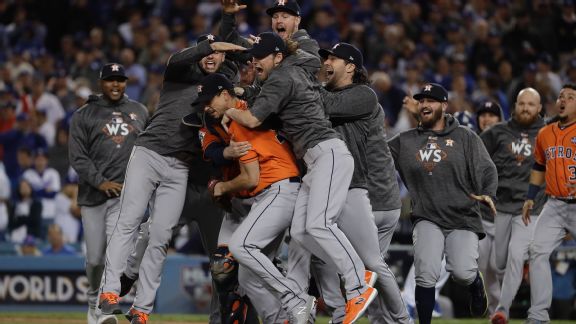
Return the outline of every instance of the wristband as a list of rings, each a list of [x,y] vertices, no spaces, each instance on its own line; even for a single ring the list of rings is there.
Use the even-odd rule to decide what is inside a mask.
[[[526,198],[529,200],[534,200],[536,196],[540,190],[541,189],[540,186],[535,185],[531,183],[529,185],[528,191],[526,195]]]

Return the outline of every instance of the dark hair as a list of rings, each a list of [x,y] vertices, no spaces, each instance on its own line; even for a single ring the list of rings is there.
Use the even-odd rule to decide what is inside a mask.
[[[562,89],[567,88],[574,90],[576,90],[576,84],[570,83],[566,84],[565,83],[562,87]]]
[[[368,72],[367,71],[364,67],[356,67],[354,71],[354,76],[353,74],[352,82],[355,84],[369,84]]]

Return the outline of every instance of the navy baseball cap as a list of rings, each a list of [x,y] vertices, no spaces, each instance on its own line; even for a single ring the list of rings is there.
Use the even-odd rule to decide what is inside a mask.
[[[197,42],[198,43],[208,39],[209,41],[209,43],[217,42],[221,41],[221,38],[217,35],[209,34],[205,34],[198,37]]]
[[[286,53],[286,45],[284,41],[278,34],[271,32],[263,32],[257,36],[252,47],[246,51],[256,58],[261,59],[271,54],[276,53]]]
[[[324,49],[320,49],[318,52],[321,57],[325,59],[330,55],[332,55],[354,64],[359,68],[362,68],[363,64],[363,56],[359,49],[352,45],[347,43],[342,42],[336,44],[330,50]]]
[[[200,82],[198,86],[198,96],[196,100],[191,104],[194,106],[209,102],[217,95],[223,90],[233,90],[234,88],[232,82],[227,79],[224,75],[217,73],[213,73],[204,77]]]
[[[441,102],[448,102],[448,93],[446,89],[442,85],[435,83],[428,83],[424,84],[420,92],[414,95],[413,98],[417,100],[420,100],[424,98],[429,98]]]
[[[294,16],[300,16],[301,11],[300,7],[296,1],[288,0],[278,0],[274,5],[266,10],[266,12],[269,16],[273,16],[275,12],[286,12]]]
[[[484,101],[479,104],[476,109],[476,115],[478,116],[484,113],[491,113],[499,117],[501,117],[502,113],[502,108],[497,102],[489,100],[488,101]]]
[[[120,64],[116,63],[109,63],[104,65],[101,69],[100,74],[100,79],[102,80],[106,80],[114,77],[121,78],[125,80],[129,78],[126,76],[124,67]]]

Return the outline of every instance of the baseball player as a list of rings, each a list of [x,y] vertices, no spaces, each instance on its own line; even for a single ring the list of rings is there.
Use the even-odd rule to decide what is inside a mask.
[[[124,94],[127,77],[123,66],[116,63],[109,63],[102,67],[100,73],[100,86],[103,94],[90,96],[86,104],[74,112],[71,121],[69,148],[69,158],[71,165],[79,175],[79,183],[78,204],[81,208],[82,220],[86,245],[86,272],[89,286],[88,293],[88,324],[105,323],[118,323],[114,315],[99,315],[97,311],[98,291],[103,272],[106,243],[110,238],[119,215],[120,207],[120,196],[123,186],[126,166],[137,136],[144,128],[148,118],[147,109],[141,104],[130,99]]]
[[[283,237],[286,229],[290,226],[300,183],[299,171],[289,144],[273,130],[249,130],[232,121],[227,127],[230,137],[240,141],[248,141],[253,146],[249,153],[239,159],[240,173],[230,180],[216,183],[213,187],[213,194],[217,199],[236,192],[245,197],[253,197],[253,202],[249,213],[234,232],[229,241],[229,249],[240,264],[239,275],[242,286],[242,272],[253,273],[265,283],[265,287],[279,297],[291,323],[306,323],[308,319],[308,311],[314,306],[315,299],[304,292],[295,291],[287,279],[283,276],[263,250],[270,245],[279,237]],[[206,105],[206,111],[216,117],[223,115],[231,106],[242,110],[247,109],[246,102],[239,100],[235,97],[233,84],[223,76],[215,74],[204,78],[202,82],[202,93],[196,101]],[[267,319],[267,322],[278,322]]]
[[[529,252],[530,256],[530,270],[531,304],[526,323],[531,324],[546,323],[550,322],[548,311],[552,300],[552,282],[549,259],[551,252],[560,245],[567,232],[576,235],[576,167],[576,84],[567,84],[562,87],[557,102],[559,120],[542,128],[537,135],[534,154],[534,163],[530,176],[530,182],[523,207],[522,216],[526,227],[532,222],[531,216],[533,211],[537,206],[537,195],[544,183],[548,198],[534,226]]]
[[[291,143],[296,157],[304,159],[307,169],[298,197],[292,223],[305,222],[306,234],[313,239],[306,241],[314,243],[308,245],[300,238],[292,237],[313,254],[336,265],[338,271],[344,278],[346,295],[348,300],[346,318],[351,322],[359,317],[375,297],[378,292],[365,283],[365,270],[361,260],[344,234],[336,224],[336,220],[343,207],[354,168],[354,161],[346,146],[325,116],[316,83],[310,76],[319,70],[320,64],[318,58],[301,50],[293,50],[296,44],[292,41],[283,41],[276,33],[261,33],[251,51],[254,57],[254,63],[258,78],[264,82],[260,93],[249,110],[228,109],[225,115],[249,128],[257,127],[270,116],[277,116],[282,123],[280,131]]]
[[[245,190],[230,199],[230,211],[227,211],[222,223],[218,238],[218,249],[211,263],[212,276],[215,280],[220,297],[223,318],[227,316],[228,318],[240,312],[231,309],[237,299],[250,310],[252,305],[264,323],[279,323],[286,319],[286,315],[282,310],[280,300],[273,295],[263,286],[262,282],[253,272],[247,271],[244,266],[239,265],[230,252],[228,246],[232,235],[242,221],[248,214],[254,199],[249,196]],[[231,139],[229,134],[220,123],[221,113],[207,107],[204,117],[204,127],[199,132],[205,159],[212,161],[222,169],[222,180],[227,181],[236,177],[241,172],[237,161],[231,161],[246,155],[252,148],[250,142],[246,141],[237,142]],[[276,241],[267,247],[271,256],[275,256],[280,242]],[[229,153],[218,150],[226,145],[226,149],[231,149]],[[203,110],[206,103],[199,103]],[[249,320],[249,310],[245,320]],[[247,295],[240,296],[243,292]],[[249,302],[245,299],[249,296]],[[202,83],[203,92],[205,87]]]
[[[155,296],[160,280],[169,240],[182,212],[186,191],[189,167],[194,159],[201,155],[197,129],[182,125],[180,119],[191,112],[190,103],[197,97],[197,87],[193,86],[204,75],[219,71],[233,75],[238,71],[235,65],[226,61],[224,52],[245,49],[237,45],[221,42],[210,43],[210,39],[206,39],[194,47],[186,48],[175,54],[168,60],[158,107],[144,131],[137,139],[126,172],[126,179],[122,195],[119,218],[107,248],[105,273],[101,286],[100,306],[103,314],[116,314],[121,313],[119,306],[120,278],[131,250],[130,241],[141,222],[149,201],[152,205],[151,214],[150,239],[140,266],[136,297],[134,303],[127,316],[131,319],[132,324],[146,323],[153,306]]]
[[[378,289],[380,298],[386,306],[394,323],[409,323],[410,319],[403,304],[399,288],[394,276],[384,261],[378,242],[378,232],[371,209],[368,193],[368,161],[367,151],[368,137],[374,116],[380,108],[377,103],[377,98],[375,94],[366,84],[366,76],[363,70],[363,58],[361,52],[355,47],[347,43],[338,43],[330,50],[320,49],[319,54],[324,60],[324,68],[326,75],[326,89],[321,92],[325,111],[330,119],[335,130],[339,132],[344,139],[354,159],[354,172],[344,207],[337,220],[337,225],[344,233],[360,256],[367,269],[373,271],[376,275],[375,285]],[[292,237],[304,236],[305,223],[294,222],[291,231]],[[324,292],[339,285],[333,282],[324,285],[320,284],[320,290]],[[327,306],[335,303],[323,295]],[[328,262],[326,265],[332,273],[334,267]],[[333,313],[333,322],[341,322],[342,319],[335,318]],[[316,277],[317,281],[322,281],[324,274]],[[375,282],[368,277],[367,282]],[[352,321],[345,318],[344,322]]]
[[[484,277],[489,303],[488,307],[489,315],[492,315],[496,309],[501,292],[501,286],[500,284],[503,273],[503,269],[499,270],[496,264],[496,250],[499,249],[494,240],[495,235],[494,216],[487,206],[483,205],[481,207],[482,222],[486,236],[479,242],[479,257],[478,262],[479,268]],[[503,120],[503,111],[500,105],[493,101],[484,101],[479,104],[476,113],[477,124],[479,125],[477,134],[481,134],[490,129],[495,125]]]
[[[495,260],[497,268],[504,272],[501,292],[496,310],[491,319],[493,324],[503,324],[507,323],[510,307],[522,280],[524,262],[528,259],[529,242],[533,231],[533,224],[528,227],[523,225],[521,217],[523,203],[533,162],[534,143],[539,130],[545,125],[539,114],[542,108],[540,96],[534,88],[525,88],[519,92],[511,119],[503,123],[498,123],[485,131],[480,135],[497,168],[499,177],[497,195],[498,199],[497,214],[492,225],[494,232]],[[545,201],[543,193],[540,193],[535,201],[534,212],[539,213]],[[488,230],[485,223],[485,230]]]
[[[416,286],[415,296],[420,324],[430,324],[435,301],[435,285],[438,280],[443,256],[446,256],[446,269],[458,283],[467,286],[471,294],[470,305],[471,314],[482,317],[487,311],[487,300],[482,277],[477,264],[479,239],[485,236],[482,226],[478,202],[487,203],[495,213],[492,197],[496,195],[497,179],[496,169],[479,137],[468,128],[462,126],[450,115],[445,114],[448,104],[448,93],[440,84],[429,83],[424,85],[419,93],[413,96],[419,103],[419,124],[417,128],[400,133],[389,141],[389,146],[395,161],[396,167],[412,198],[413,237]]]

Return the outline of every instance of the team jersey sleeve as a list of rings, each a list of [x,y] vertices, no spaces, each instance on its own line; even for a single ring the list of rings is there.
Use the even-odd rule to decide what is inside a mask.
[[[206,152],[209,146],[212,144],[219,142],[219,138],[211,133],[205,128],[201,128],[199,131],[199,137],[201,144],[204,157],[205,160],[211,160],[210,158],[206,156]]]
[[[237,123],[233,122],[230,126],[229,131],[233,140],[239,142],[243,141],[247,141],[253,144],[251,149],[243,156],[238,159],[240,163],[249,163],[258,160],[258,155],[255,149],[255,144],[254,134],[257,134],[257,131],[251,131]]]
[[[544,149],[544,140],[545,134],[544,129],[541,129],[536,137],[534,155],[534,162],[540,165],[545,165],[546,161]]]
[[[493,127],[485,131],[480,134],[480,137],[487,151],[490,156],[493,156],[494,154],[497,150],[497,145],[495,137],[495,127]]]
[[[181,82],[186,81],[186,77],[192,65],[200,61],[204,57],[213,53],[213,51],[208,40],[204,40],[196,46],[186,48],[174,54],[169,58],[164,75],[164,81]]]
[[[87,126],[84,122],[83,116],[79,110],[74,113],[71,122],[69,144],[69,161],[74,170],[78,173],[79,177],[90,184],[93,188],[98,188],[100,184],[107,180],[92,160],[90,156],[90,135],[89,137]],[[88,109],[86,107],[80,109]]]
[[[402,134],[397,134],[387,141],[390,152],[393,158],[396,169],[399,170],[399,165],[397,161],[398,161],[400,148],[400,135]]]
[[[355,88],[357,92],[352,97],[348,91],[331,92],[323,88],[321,90],[321,94],[325,112],[331,120],[340,119],[357,119],[370,116],[373,112],[378,103],[376,95],[373,90],[366,86],[359,86]]]
[[[281,73],[281,71],[273,71],[262,87],[260,92],[250,109],[249,109],[253,116],[262,122],[269,116],[273,114],[278,114],[284,105],[285,107],[286,102],[292,98],[293,86],[292,80]]]
[[[468,159],[465,160],[470,164],[471,175],[476,192],[476,194],[488,195],[492,197],[496,197],[496,195],[498,184],[498,173],[495,165],[492,160],[479,136],[470,130],[466,130],[468,133]]]

